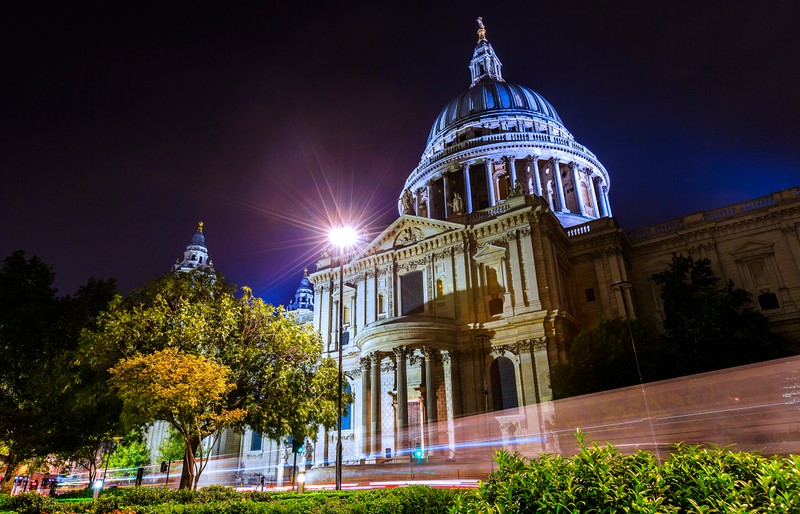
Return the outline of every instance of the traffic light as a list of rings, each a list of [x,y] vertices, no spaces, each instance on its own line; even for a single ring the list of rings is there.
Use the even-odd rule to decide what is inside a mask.
[[[304,439],[302,438],[296,438],[296,437],[292,439],[292,452],[300,454],[304,452]]]
[[[168,468],[168,464],[166,461],[162,461],[161,464],[160,468],[160,472],[163,473],[167,472]]]
[[[421,463],[425,461],[424,451],[422,448],[420,443],[416,443],[415,447],[412,453],[412,458],[415,463]]]

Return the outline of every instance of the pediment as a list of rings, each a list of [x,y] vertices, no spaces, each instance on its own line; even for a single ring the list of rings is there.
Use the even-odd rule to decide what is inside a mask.
[[[486,244],[478,249],[473,258],[478,262],[484,262],[499,259],[505,256],[506,248],[490,244]]]
[[[445,233],[464,229],[463,225],[445,221],[426,218],[410,215],[403,215],[390,225],[361,250],[355,258],[360,258],[370,254],[375,254],[413,245],[425,240],[437,237]]]
[[[730,254],[736,258],[747,257],[745,256],[764,254],[769,254],[773,253],[774,243],[765,241],[747,241],[730,252]]]

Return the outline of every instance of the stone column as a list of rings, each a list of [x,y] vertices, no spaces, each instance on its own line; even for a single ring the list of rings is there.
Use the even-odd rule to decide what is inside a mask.
[[[371,446],[372,455],[376,457],[380,455],[381,442],[381,387],[380,383],[381,375],[381,371],[380,366],[381,358],[378,352],[374,352],[370,355],[371,365],[371,417],[370,424]]]
[[[601,201],[604,207],[604,215],[608,217],[612,217],[613,216],[609,201],[608,194],[608,190],[606,186],[600,185],[600,191]]]
[[[585,216],[586,214],[584,205],[580,190],[580,172],[579,167],[577,163],[572,163],[570,166],[572,170],[573,178],[573,189],[578,206],[580,214]]]
[[[531,194],[535,194],[539,196],[543,196],[542,186],[540,173],[538,165],[538,156],[531,156],[530,158],[532,175],[533,173],[535,191],[531,191]]]
[[[362,443],[362,456],[366,459],[370,454],[370,444],[369,403],[370,397],[368,393],[370,388],[370,358],[361,358],[360,361],[362,375],[361,378],[361,421]]]
[[[589,190],[591,195],[591,199],[594,210],[594,215],[599,218],[602,217],[601,210],[597,200],[595,179],[592,175],[591,171],[587,171],[587,177],[589,181]]]
[[[453,417],[455,418],[460,416],[463,410],[462,408],[461,387],[461,378],[458,361],[459,357],[458,351],[454,350],[443,352],[443,360],[448,357],[450,364],[450,382],[452,395]]]
[[[432,423],[438,420],[436,394],[437,386],[435,380],[435,371],[436,357],[439,351],[434,348],[426,347],[422,350],[425,357],[425,397],[427,417],[427,422]]]
[[[515,188],[517,183],[517,174],[515,158],[512,154],[507,157],[511,181],[511,189]]]
[[[447,171],[445,171],[442,176],[443,184],[443,189],[444,203],[443,207],[444,215],[444,219],[447,219],[449,216],[448,193],[449,192],[448,181],[448,175],[449,175]]]
[[[555,180],[557,196],[559,204],[559,212],[568,212],[566,208],[563,185],[559,165],[559,160],[555,156],[552,160],[554,177]]]
[[[471,213],[473,209],[472,206],[472,197],[470,177],[470,163],[464,163],[464,173],[465,193],[465,197],[466,213]]]
[[[406,353],[407,349],[404,345],[393,349],[396,360],[397,394],[396,399],[397,403],[399,442],[399,448],[395,449],[397,454],[408,449],[408,401],[407,382]]]
[[[496,203],[494,186],[493,175],[493,160],[488,158],[484,160],[486,169],[486,174],[488,185],[488,190],[489,200],[490,206],[494,206]]]
[[[433,180],[427,182],[426,186],[427,192],[427,217],[432,219],[434,216],[434,189]]]

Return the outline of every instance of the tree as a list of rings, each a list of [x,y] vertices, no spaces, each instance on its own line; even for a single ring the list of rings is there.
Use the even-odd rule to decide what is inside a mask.
[[[185,446],[183,438],[180,432],[169,426],[168,435],[164,440],[162,440],[157,450],[160,460],[170,463],[183,458],[185,451]]]
[[[639,383],[639,379],[628,325],[629,321],[622,318],[600,320],[597,327],[581,331],[572,343],[569,352],[569,360],[565,363],[560,363],[553,369],[552,384],[554,399],[558,399],[635,385]],[[662,372],[659,366],[659,351],[646,327],[638,319],[630,322],[644,381],[651,381],[661,378]]]
[[[200,356],[231,371],[227,380],[234,385],[225,392],[216,408],[221,412],[244,412],[244,417],[236,422],[236,429],[246,425],[276,439],[288,435],[312,435],[319,423],[330,428],[336,421],[336,393],[338,373],[332,359],[321,359],[322,347],[320,336],[310,326],[297,323],[295,318],[253,296],[249,288],[243,288],[239,298],[234,295],[236,288],[218,276],[199,270],[188,273],[171,272],[136,291],[126,301],[117,296],[110,304],[107,311],[99,316],[96,329],[83,332],[83,358],[92,361],[97,374],[107,374],[119,361],[171,349],[193,356]],[[152,410],[125,409],[126,422],[142,424],[158,419]],[[192,438],[185,451],[187,460],[198,452],[199,440]],[[192,487],[186,460],[180,487]]]
[[[138,418],[165,421],[181,433],[185,445],[184,460],[188,465],[189,479],[194,489],[208,461],[207,454],[214,445],[221,430],[239,423],[244,417],[245,412],[240,409],[224,409],[224,397],[235,385],[227,380],[231,370],[200,355],[189,355],[172,347],[147,354],[142,354],[124,359],[111,369],[111,385],[117,389],[126,410],[133,416]],[[191,450],[196,449],[197,455]]]
[[[723,286],[719,285],[720,279],[714,275],[709,259],[694,260],[691,256],[673,255],[669,270],[652,275],[653,279],[660,287],[666,318],[665,323],[668,339],[667,347],[674,366],[674,377],[751,363],[778,357],[778,338],[768,332],[766,318],[750,307],[750,295],[729,281]]]
[[[84,446],[100,432],[108,431],[108,422],[117,416],[109,404],[97,405],[95,412],[89,412],[92,407],[75,403],[83,396],[77,373],[72,364],[72,356],[78,345],[80,330],[93,324],[95,316],[108,302],[115,292],[115,281],[91,279],[73,296],[58,298],[53,283],[55,275],[51,267],[35,256],[27,260],[23,251],[16,251],[4,260],[0,275],[0,369],[0,441],[5,449],[1,458],[9,470],[4,477],[13,476],[13,470],[20,462],[33,457],[43,457],[52,453],[71,453]],[[7,490],[11,485],[4,479],[3,489]]]
[[[116,445],[111,453],[107,455],[108,466],[112,468],[136,468],[146,466],[150,464],[150,456],[149,451],[140,431],[133,430],[120,440]]]

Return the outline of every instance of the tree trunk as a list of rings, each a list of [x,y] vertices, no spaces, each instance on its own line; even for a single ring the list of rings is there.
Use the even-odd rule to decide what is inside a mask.
[[[20,461],[12,455],[8,455],[5,463],[7,464],[6,471],[0,484],[0,493],[7,494],[11,493],[13,486],[13,480],[16,475],[16,472],[20,464]]]
[[[199,441],[192,437],[190,441],[184,441],[185,445],[185,452],[184,454],[182,471],[179,489],[192,489],[194,484],[195,466],[195,456]]]

